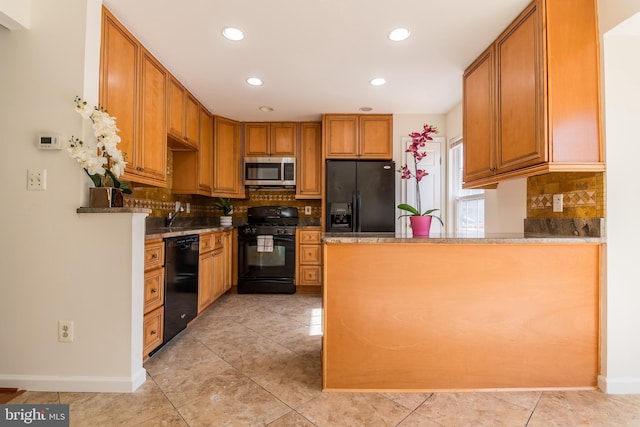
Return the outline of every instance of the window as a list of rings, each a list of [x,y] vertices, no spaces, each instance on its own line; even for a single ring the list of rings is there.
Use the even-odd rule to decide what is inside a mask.
[[[474,234],[480,237],[484,236],[484,190],[466,189],[462,189],[463,175],[463,160],[462,139],[458,138],[450,143],[449,157],[450,161],[449,204],[451,215],[449,219],[454,225],[454,233]]]

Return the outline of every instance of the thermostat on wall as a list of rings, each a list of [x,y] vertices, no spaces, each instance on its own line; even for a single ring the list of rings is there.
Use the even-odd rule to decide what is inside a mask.
[[[60,137],[57,135],[39,135],[37,141],[37,147],[41,149],[52,150],[61,150],[60,141]]]

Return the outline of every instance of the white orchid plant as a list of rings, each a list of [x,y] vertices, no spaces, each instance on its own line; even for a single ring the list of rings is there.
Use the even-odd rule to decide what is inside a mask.
[[[117,134],[119,130],[116,125],[116,118],[111,116],[101,108],[95,107],[91,108],[87,106],[87,102],[77,96],[74,100],[76,105],[75,109],[83,118],[91,120],[96,141],[95,145],[87,144],[78,138],[71,136],[67,150],[72,158],[77,160],[90,178],[96,187],[113,187],[121,189],[123,193],[130,194],[131,190],[127,183],[120,182],[118,178],[124,173],[126,164],[125,156],[117,146],[121,139]]]

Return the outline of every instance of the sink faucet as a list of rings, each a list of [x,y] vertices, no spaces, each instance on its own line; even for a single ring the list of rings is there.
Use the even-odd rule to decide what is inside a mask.
[[[181,207],[174,212],[169,212],[166,218],[165,219],[165,226],[170,228],[172,226],[173,222],[178,215],[183,212],[184,212],[184,209],[185,208]]]

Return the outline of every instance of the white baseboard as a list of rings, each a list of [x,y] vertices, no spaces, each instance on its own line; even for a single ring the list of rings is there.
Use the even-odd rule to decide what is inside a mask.
[[[130,377],[93,377],[71,376],[49,376],[27,375],[4,375],[0,374],[0,387],[15,388],[30,391],[55,392],[107,392],[124,393],[133,392],[146,381],[146,370],[142,367]]]
[[[600,375],[598,378],[598,386],[605,394],[640,394],[640,378],[610,378]]]

